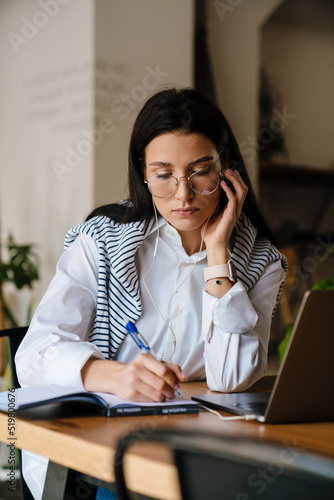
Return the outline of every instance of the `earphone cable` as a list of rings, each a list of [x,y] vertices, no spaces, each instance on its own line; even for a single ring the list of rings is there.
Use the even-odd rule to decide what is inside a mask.
[[[152,296],[146,283],[146,279],[152,270],[155,262],[157,252],[159,237],[159,225],[156,207],[152,195],[152,200],[155,216],[157,234],[155,244],[153,259],[150,267],[143,278],[143,283],[148,294],[151,300],[153,305],[171,333],[172,339],[173,348],[172,352],[169,356],[161,357],[160,359],[165,361],[169,361],[173,356],[175,352],[176,348],[176,337],[173,328],[171,316],[170,307],[173,297],[177,294],[181,286],[190,278],[199,259],[202,249],[204,241],[205,231],[208,223],[211,217],[216,210],[217,204],[212,212],[206,221],[202,233],[200,246],[197,257],[194,263],[190,272],[176,289],[171,296],[168,302],[167,308],[168,316],[168,322],[164,317],[157,306]]]

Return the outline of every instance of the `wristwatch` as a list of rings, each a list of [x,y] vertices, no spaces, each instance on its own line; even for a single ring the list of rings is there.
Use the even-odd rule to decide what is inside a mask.
[[[235,266],[232,260],[230,260],[225,264],[218,265],[206,267],[204,270],[204,278],[206,282],[209,280],[217,278],[221,278],[225,277],[229,279],[231,282],[235,283],[237,280],[237,278]]]

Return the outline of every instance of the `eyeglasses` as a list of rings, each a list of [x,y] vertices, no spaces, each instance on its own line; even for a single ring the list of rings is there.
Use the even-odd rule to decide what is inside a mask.
[[[180,179],[187,179],[188,184],[195,193],[202,195],[209,195],[216,191],[223,176],[223,174],[214,172],[210,170],[205,170],[193,173],[189,176],[176,177],[168,173],[154,175],[144,181],[148,186],[148,188],[152,195],[158,198],[166,198],[172,196],[176,191],[178,187]]]

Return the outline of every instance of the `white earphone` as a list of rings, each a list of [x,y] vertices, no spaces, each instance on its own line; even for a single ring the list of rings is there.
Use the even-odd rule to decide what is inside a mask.
[[[152,270],[155,262],[157,253],[159,238],[159,228],[158,217],[156,207],[152,195],[152,201],[155,215],[156,227],[156,238],[153,259],[150,267],[143,278],[143,283],[148,294],[156,310],[164,322],[171,333],[173,347],[172,352],[169,356],[159,358],[164,361],[170,361],[174,354],[176,349],[176,337],[173,328],[170,312],[170,305],[173,298],[178,292],[181,287],[189,278],[193,272],[201,253],[204,241],[205,232],[208,222],[215,211],[220,198],[218,198],[217,203],[214,209],[206,221],[202,234],[200,246],[197,257],[194,263],[190,272],[177,288],[174,291],[169,299],[167,308],[168,314],[168,322],[164,317],[157,306],[150,292],[146,283],[146,279]]]

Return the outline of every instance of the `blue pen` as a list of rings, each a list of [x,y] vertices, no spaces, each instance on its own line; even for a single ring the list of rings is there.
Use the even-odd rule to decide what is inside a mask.
[[[132,321],[127,318],[124,318],[125,323],[126,323],[125,327],[127,331],[138,347],[142,350],[144,350],[149,353],[156,359],[158,358],[156,356],[145,339],[138,331],[135,325]],[[179,396],[181,396],[181,395],[180,391],[176,391]]]
[[[125,328],[139,348],[151,353],[155,358],[155,356],[152,351],[149,345],[142,335],[139,333],[134,323],[128,319],[124,318],[126,323]]]

